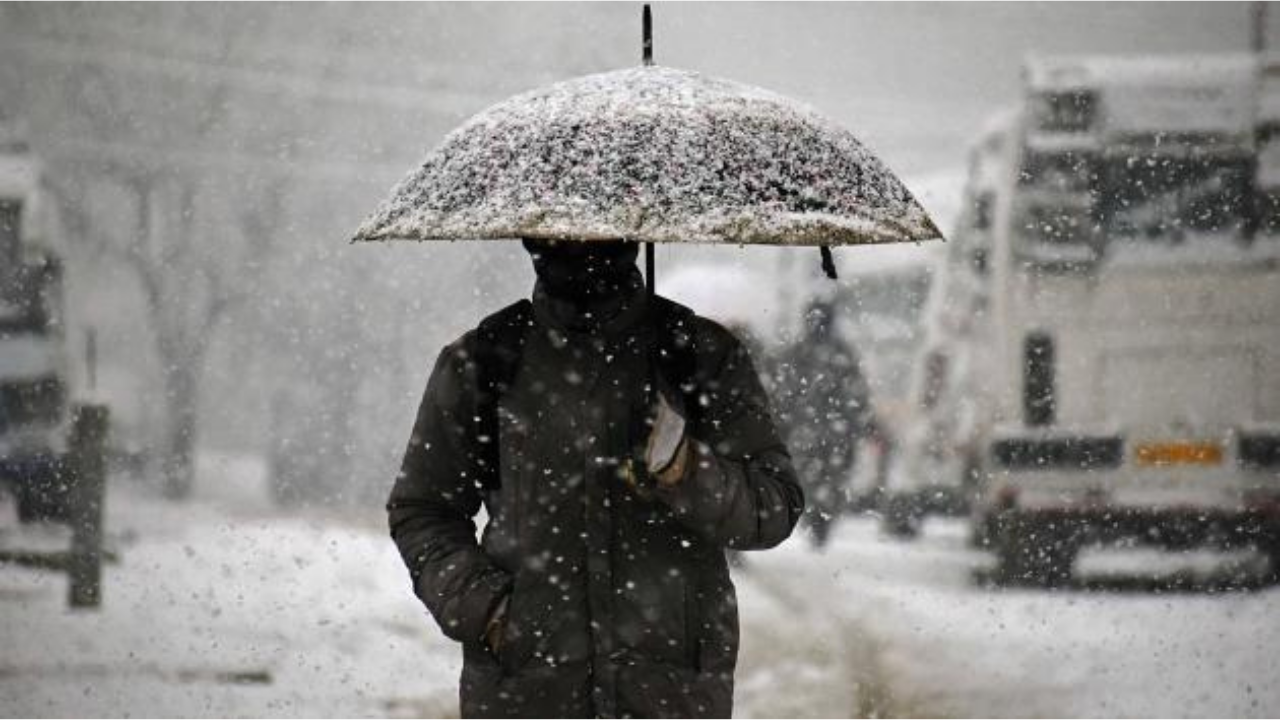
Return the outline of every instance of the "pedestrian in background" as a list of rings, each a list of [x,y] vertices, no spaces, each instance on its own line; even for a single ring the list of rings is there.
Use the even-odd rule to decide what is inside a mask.
[[[840,336],[835,326],[834,304],[825,300],[814,300],[805,310],[803,332],[785,352],[776,372],[777,383],[776,398],[780,409],[780,425],[787,429],[789,446],[808,501],[804,517],[814,548],[825,547],[833,526],[848,507],[859,443],[873,434],[876,425],[868,386],[856,350]]]

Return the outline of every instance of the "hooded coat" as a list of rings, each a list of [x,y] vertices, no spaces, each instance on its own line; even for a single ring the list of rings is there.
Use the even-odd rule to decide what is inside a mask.
[[[730,717],[738,636],[737,605],[723,550],[769,549],[789,536],[803,510],[804,498],[749,356],[732,333],[662,298],[647,299],[637,275],[622,309],[603,323],[535,289],[532,305],[508,308],[491,317],[521,317],[523,340],[514,374],[496,402],[497,438],[467,430],[478,411],[482,324],[442,350],[429,381],[388,507],[391,531],[413,579],[414,590],[447,636],[461,643],[464,661],[459,689],[463,717]],[[656,359],[659,386],[680,387],[695,404],[686,411],[692,459],[683,481],[671,489],[638,490],[624,480],[626,462],[645,432],[641,421],[652,347],[662,347],[658,317],[679,317],[678,341],[694,362],[683,378]],[[488,620],[504,596],[508,598],[502,641],[496,656],[482,640]],[[487,441],[498,443],[496,482],[483,480]],[[483,506],[489,518],[477,543],[475,518]]]

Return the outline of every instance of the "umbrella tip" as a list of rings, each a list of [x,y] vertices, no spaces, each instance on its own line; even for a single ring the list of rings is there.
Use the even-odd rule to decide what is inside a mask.
[[[646,2],[643,6],[642,21],[643,32],[642,39],[642,58],[644,66],[651,66],[653,62],[652,18],[650,4]]]

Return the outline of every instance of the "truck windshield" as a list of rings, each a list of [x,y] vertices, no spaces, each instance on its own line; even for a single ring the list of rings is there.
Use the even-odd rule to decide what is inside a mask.
[[[1071,133],[1085,132],[1094,124],[1098,106],[1096,93],[1090,90],[1081,89],[1077,90],[1045,91],[1033,96],[1031,106],[1037,129],[1048,132]]]
[[[1087,208],[1038,203],[1026,207],[1022,215],[1022,233],[1028,239],[1038,243],[1054,245],[1074,245],[1087,244],[1093,236],[1091,231],[1093,224]]]
[[[1100,191],[1096,198],[1096,214],[1103,229],[1110,238],[1172,242],[1178,242],[1190,234],[1238,234],[1243,231],[1248,215],[1251,170],[1248,159],[1239,157],[1181,157],[1169,155],[1131,155],[1110,159],[1103,164]]]

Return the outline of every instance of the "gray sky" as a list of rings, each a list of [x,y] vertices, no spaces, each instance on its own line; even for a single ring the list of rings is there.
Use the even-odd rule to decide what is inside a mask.
[[[657,6],[657,59],[662,63],[688,67],[764,86],[806,100],[856,130],[898,170],[909,173],[963,162],[963,145],[993,109],[1018,97],[1020,65],[1027,53],[1121,53],[1235,51],[1248,49],[1250,12],[1247,3],[899,3],[719,4],[664,4]]]
[[[584,4],[323,3],[132,4],[0,3],[0,113],[22,118],[55,183],[93,211],[93,236],[82,239],[71,269],[89,321],[101,330],[103,367],[137,368],[134,348],[148,346],[129,273],[93,254],[108,239],[128,241],[134,216],[111,168],[163,174],[158,203],[169,185],[186,182],[199,189],[198,230],[216,253],[230,257],[237,241],[223,230],[229,209],[257,207],[264,187],[279,187],[283,198],[273,270],[281,280],[253,288],[254,300],[219,333],[228,354],[277,353],[279,327],[330,321],[334,334],[355,327],[369,336],[307,339],[307,343],[371,348],[369,365],[385,370],[385,358],[400,353],[410,368],[481,315],[526,292],[532,281],[525,258],[505,246],[352,248],[344,242],[363,217],[451,128],[513,93],[565,78],[639,63],[640,2]],[[958,196],[958,181],[920,183],[928,175],[957,177],[968,143],[990,113],[1018,98],[1020,63],[1029,52],[1192,52],[1244,50],[1249,42],[1250,5],[1243,3],[941,3],[660,3],[655,6],[656,61],[757,85],[803,100],[847,125],[921,194],[921,184],[940,185],[940,195]],[[210,381],[215,405],[245,384],[239,372]],[[244,421],[243,403],[227,401],[231,429],[253,439],[260,433]],[[877,249],[862,249],[841,267],[870,266]],[[376,387],[417,387],[413,380],[382,378]],[[283,303],[299,315],[286,323],[275,309]],[[1270,36],[1280,41],[1280,13],[1273,12]],[[256,343],[246,327],[260,327],[266,342]],[[261,386],[274,389],[282,382],[268,376]],[[678,264],[659,253],[663,268]]]
[[[321,117],[295,129],[289,160],[303,161],[313,154],[378,166],[377,173],[401,173],[469,115],[521,89],[575,75],[619,68],[638,61],[640,3],[431,3],[351,4],[107,5],[6,6],[0,9],[0,37],[23,57],[18,64],[59,62],[99,54],[109,70],[161,63],[169,76],[188,74],[196,82],[217,67],[221,78],[230,72],[246,117],[267,126],[303,102]],[[1249,42],[1249,3],[717,3],[658,3],[655,7],[656,61],[759,85],[809,102],[855,130],[898,171],[913,174],[962,164],[963,146],[994,109],[1017,98],[1020,63],[1029,52],[1195,52],[1244,50]],[[168,126],[157,106],[129,109],[147,140]],[[43,67],[17,69],[29,83],[45,81]],[[1280,13],[1271,12],[1272,37],[1280,38]]]

